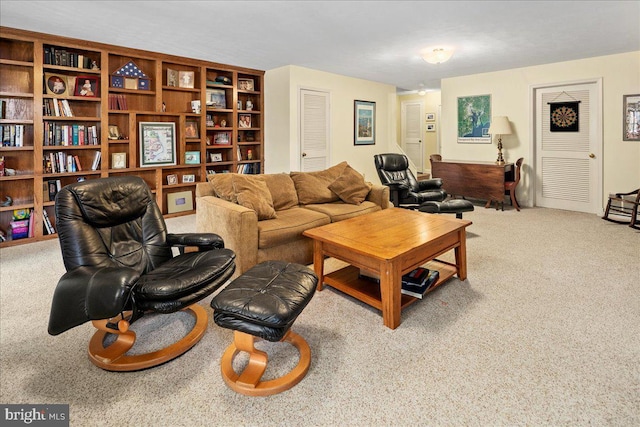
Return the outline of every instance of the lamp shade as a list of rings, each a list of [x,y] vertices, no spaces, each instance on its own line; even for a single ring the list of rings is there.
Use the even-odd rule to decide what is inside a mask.
[[[427,62],[433,64],[437,64],[445,62],[449,60],[453,54],[453,49],[443,48],[436,48],[422,53],[422,58]]]
[[[492,135],[507,135],[513,133],[507,116],[497,116],[492,118],[491,124],[489,128],[488,133]]]

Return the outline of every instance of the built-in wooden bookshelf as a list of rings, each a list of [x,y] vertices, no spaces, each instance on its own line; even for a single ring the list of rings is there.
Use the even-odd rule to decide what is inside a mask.
[[[10,205],[0,207],[0,229],[7,240],[0,242],[0,248],[55,237],[46,226],[45,215],[55,231],[55,189],[80,180],[122,175],[135,175],[143,177],[156,196],[158,205],[165,216],[190,214],[195,208],[173,214],[167,196],[177,192],[190,192],[195,201],[195,185],[206,180],[207,173],[260,173],[264,172],[263,153],[263,71],[10,28],[0,26],[0,88],[2,139],[0,155],[4,160],[0,180],[0,205],[11,199]],[[142,149],[141,124],[172,124],[175,149],[171,143],[164,143],[168,161],[152,162]],[[12,240],[10,230],[18,210],[32,216],[29,236]],[[168,176],[177,176],[177,183],[169,183]]]

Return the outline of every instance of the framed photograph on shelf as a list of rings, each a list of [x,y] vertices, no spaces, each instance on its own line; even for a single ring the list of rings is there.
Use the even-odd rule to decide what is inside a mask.
[[[169,214],[174,213],[188,211],[193,210],[193,198],[192,191],[181,191],[167,194],[167,211]]]
[[[108,139],[111,140],[117,140],[121,138],[121,135],[119,129],[117,125],[108,125]]]
[[[226,91],[223,89],[215,89],[207,88],[206,91],[206,105],[218,109],[226,109]]]
[[[178,184],[178,178],[176,174],[170,174],[166,176],[167,181],[167,185],[173,185]]]
[[[376,121],[375,112],[375,102],[356,100],[354,102],[354,145],[375,145],[375,119]]]
[[[200,152],[198,151],[186,151],[185,154],[185,164],[200,164]]]
[[[640,141],[640,94],[636,94],[634,95],[623,95],[623,141]]]
[[[194,183],[195,181],[195,175],[193,174],[187,174],[182,176],[182,183]]]
[[[238,117],[239,123],[239,127],[242,128],[251,128],[251,115],[249,114],[239,114]]]
[[[176,165],[176,138],[175,123],[171,122],[139,122],[139,129],[140,151],[140,167],[154,167],[166,165]]]
[[[470,143],[491,144],[491,136],[488,132],[491,122],[491,95],[480,95],[476,96],[461,97],[457,98],[458,131],[457,138],[457,143]]]
[[[254,81],[253,79],[243,78],[238,78],[238,89],[240,90],[253,91],[255,90],[254,85]]]
[[[186,122],[185,127],[185,137],[188,138],[199,138],[199,135],[198,126],[197,122],[193,120],[190,120]]]
[[[64,96],[69,94],[73,92],[73,88],[69,91],[67,79],[64,75],[60,75],[51,73],[45,73],[45,85],[47,94],[60,96]]]
[[[111,165],[112,169],[119,169],[126,168],[127,160],[127,153],[125,152],[120,152],[118,153],[112,153]]]
[[[426,131],[429,132],[435,132],[436,127],[435,123],[427,123],[426,126]]]
[[[435,113],[426,113],[425,119],[427,120],[425,121],[435,121]]]
[[[214,144],[217,145],[230,145],[231,143],[231,132],[216,132],[214,135]]]
[[[95,76],[77,76],[75,83],[75,87],[74,96],[97,97],[99,94],[99,77]]]
[[[178,85],[179,75],[178,71],[173,69],[167,68],[167,86],[172,87],[177,87]]]
[[[179,87],[184,88],[194,88],[195,78],[195,73],[192,71],[180,71],[178,72],[179,76],[178,83],[179,81]]]
[[[222,153],[210,153],[210,156],[211,162],[221,162],[222,160]]]

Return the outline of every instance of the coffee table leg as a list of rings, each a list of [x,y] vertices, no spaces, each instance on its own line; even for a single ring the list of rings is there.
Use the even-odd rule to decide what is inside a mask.
[[[317,291],[322,291],[324,282],[323,283],[324,278],[323,274],[324,268],[324,258],[322,242],[314,240],[314,251],[313,255],[314,263],[314,271],[318,278]]]
[[[392,329],[396,329],[401,324],[401,276],[399,268],[390,263],[386,263],[381,267],[380,286],[383,321],[384,325]]]
[[[460,245],[454,249],[457,269],[457,274],[458,278],[462,281],[466,280],[467,276],[467,268],[466,245],[466,231],[463,227],[459,232],[458,236]]]

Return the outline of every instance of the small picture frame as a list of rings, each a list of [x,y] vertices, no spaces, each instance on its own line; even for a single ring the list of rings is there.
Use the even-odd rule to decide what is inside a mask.
[[[238,115],[239,127],[242,128],[251,128],[251,114],[240,114]]]
[[[178,71],[173,69],[167,68],[167,86],[172,87],[178,87],[179,75]]]
[[[198,151],[186,151],[185,154],[185,164],[200,164],[200,152]]]
[[[108,125],[108,139],[111,140],[117,140],[121,138],[121,135],[119,129],[117,125]]]
[[[191,103],[191,106],[192,112],[196,114],[200,114],[201,112],[201,101],[199,100],[193,100],[189,103]]]
[[[370,101],[354,100],[354,145],[375,145],[375,136],[376,122],[375,107],[376,103]]]
[[[187,174],[182,176],[182,183],[195,183],[195,174]]]
[[[427,123],[426,126],[426,131],[429,132],[435,132],[436,127],[435,123]]]
[[[198,124],[197,121],[191,120],[190,120],[186,122],[185,127],[185,137],[188,138],[199,138]]]
[[[178,184],[178,178],[177,174],[170,174],[166,176],[167,182],[168,185],[173,185]]]
[[[629,95],[623,95],[623,141],[640,141],[640,94],[631,94]]]
[[[181,191],[167,194],[167,211],[169,214],[193,210],[193,195],[192,191]]]
[[[230,145],[231,143],[231,132],[216,132],[214,135],[214,144],[217,145]]]
[[[111,165],[112,169],[123,169],[127,167],[127,153],[125,152],[120,152],[116,153],[112,153]]]
[[[238,78],[238,90],[254,91],[254,81],[253,79],[243,78]]]
[[[194,88],[195,82],[195,75],[194,71],[179,71],[178,74],[179,75],[178,79],[178,83],[179,87],[184,88]]]
[[[426,121],[435,121],[435,113],[426,113],[426,118],[425,116]]]
[[[47,94],[59,96],[65,96],[70,93],[66,76],[52,73],[45,73],[45,85]]]
[[[216,109],[226,109],[226,91],[223,89],[215,89],[207,88],[206,91],[206,105]]]
[[[211,162],[221,162],[222,160],[222,153],[210,153],[210,156]]]
[[[98,97],[99,93],[99,77],[95,76],[77,76],[75,83],[75,89],[74,94],[75,96],[92,97]]]

